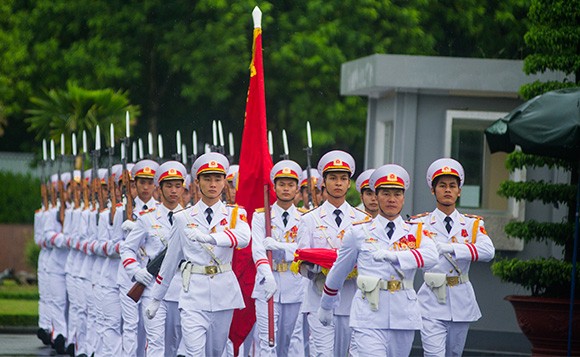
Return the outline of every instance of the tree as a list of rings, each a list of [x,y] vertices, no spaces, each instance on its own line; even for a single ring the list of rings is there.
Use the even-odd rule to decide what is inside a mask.
[[[36,132],[36,139],[50,138],[59,143],[61,134],[65,134],[65,137],[70,138],[72,133],[80,134],[84,129],[87,133],[94,143],[95,127],[99,124],[104,137],[108,137],[109,128],[112,123],[115,129],[115,137],[119,138],[125,135],[125,114],[128,110],[134,117],[140,113],[138,107],[130,105],[126,93],[109,90],[90,90],[84,89],[71,82],[67,84],[67,90],[48,90],[43,97],[31,97],[33,108],[26,111],[31,116],[26,119],[30,124],[30,130]],[[66,140],[67,152],[72,152],[70,140]],[[110,138],[106,141],[110,143]]]
[[[506,281],[522,285],[530,289],[533,295],[569,297],[573,247],[573,223],[575,219],[575,191],[578,180],[579,162],[571,162],[513,152],[508,157],[507,166],[511,170],[527,167],[534,168],[543,167],[564,169],[571,173],[571,184],[554,184],[541,181],[515,182],[508,181],[501,184],[499,194],[505,197],[513,197],[519,200],[534,201],[541,201],[546,204],[566,205],[569,211],[567,222],[559,223],[530,221],[509,223],[505,228],[508,235],[530,241],[551,242],[563,248],[563,260],[542,258],[529,260],[507,259],[496,261],[492,266],[493,273]],[[530,99],[539,94],[555,89],[576,86],[580,84],[580,29],[577,25],[580,21],[580,0],[533,0],[528,15],[531,26],[525,37],[526,44],[530,47],[531,54],[526,57],[524,68],[527,74],[543,72],[547,70],[560,71],[567,75],[575,75],[573,82],[563,77],[561,81],[542,82],[538,81],[522,86],[519,93],[526,99]]]

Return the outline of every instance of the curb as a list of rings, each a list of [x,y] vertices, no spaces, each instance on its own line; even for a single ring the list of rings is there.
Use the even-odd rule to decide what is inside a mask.
[[[36,334],[38,327],[36,326],[0,326],[0,334]]]

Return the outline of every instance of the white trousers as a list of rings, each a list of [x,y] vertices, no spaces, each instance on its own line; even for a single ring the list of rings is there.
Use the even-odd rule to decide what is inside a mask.
[[[275,346],[270,348],[268,338],[268,302],[259,299],[255,299],[256,313],[256,325],[258,329],[259,345],[257,356],[290,356],[290,344],[294,333],[302,335],[302,330],[296,331],[295,329],[301,303],[282,304],[277,302],[274,303],[274,326]],[[300,348],[294,347],[295,350],[300,350]],[[292,356],[297,356],[293,352]]]
[[[52,328],[51,323],[49,302],[49,287],[48,274],[41,265],[41,259],[39,259],[39,264],[37,276],[38,278],[38,285],[39,297],[38,308],[39,320],[38,322],[39,328],[42,328],[50,332]]]
[[[357,353],[361,356],[409,356],[411,351],[414,337],[414,330],[371,329],[367,329],[353,328],[353,340],[357,347]]]
[[[172,301],[164,301],[166,306],[165,333],[165,350],[167,356],[173,356],[184,355],[186,354],[184,342],[182,340],[182,330],[180,312],[178,306],[178,302]]]
[[[102,334],[104,329],[103,326],[103,314],[101,302],[103,298],[103,287],[93,282],[93,292],[92,301],[89,307],[89,323],[87,327],[89,342],[95,352],[95,356],[99,356],[103,355],[103,338]],[[92,325],[90,323],[92,319]]]
[[[76,355],[85,354],[89,356],[94,350],[89,352],[89,348],[87,338],[87,330],[88,310],[87,295],[92,295],[91,282],[82,278],[77,278],[77,297],[79,305],[76,321],[76,346],[75,351]]]
[[[69,301],[68,316],[68,330],[67,334],[68,338],[68,343],[74,343],[76,346],[77,340],[77,333],[78,323],[81,307],[79,292],[79,284],[81,283],[79,279],[67,273],[66,277],[66,281],[67,293]]]
[[[149,319],[145,314],[145,308],[152,302],[152,298],[148,296],[141,297],[142,311],[142,319],[144,324],[147,340],[146,357],[165,357],[165,322],[167,314],[167,307],[163,299],[160,303],[158,311],[153,319]]]
[[[141,301],[135,303],[132,299],[127,296],[128,290],[123,287],[120,287],[119,292],[119,298],[121,309],[121,314],[123,322],[122,333],[122,357],[145,357],[146,340],[146,336],[141,313]]]
[[[327,326],[323,326],[320,322],[316,313],[307,313],[308,321],[311,337],[311,349],[314,344],[315,356],[324,357],[341,356],[348,356],[349,352],[353,356],[357,356],[354,344],[351,344],[352,336],[352,331],[349,325],[349,316],[335,315],[332,323]]]
[[[66,279],[64,274],[60,274],[48,273],[50,297],[48,307],[49,305],[49,311],[53,333],[53,339],[57,337],[60,333],[66,340],[68,334],[67,321],[68,306],[66,284]]]
[[[424,352],[424,356],[436,356],[447,357],[451,356],[456,357],[462,356],[469,328],[469,322],[457,322],[437,320],[423,317],[421,335],[423,348]]]
[[[222,355],[226,346],[233,315],[233,310],[226,310],[214,312],[184,309],[180,309],[181,314],[182,334],[185,344],[187,357],[219,356]]]
[[[100,307],[102,315],[99,334],[101,342],[100,347],[100,352],[99,356],[107,356],[118,357],[121,355],[122,347],[122,339],[121,328],[122,324],[121,313],[121,307],[119,297],[119,290],[115,287],[108,287],[100,286],[101,293],[100,300],[96,302]]]

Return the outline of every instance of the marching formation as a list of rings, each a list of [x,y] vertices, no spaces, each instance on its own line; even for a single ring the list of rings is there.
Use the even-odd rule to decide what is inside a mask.
[[[400,216],[412,178],[402,166],[390,164],[360,173],[355,185],[362,202],[360,210],[345,201],[355,170],[354,158],[344,151],[330,151],[321,157],[316,168],[302,169],[296,162],[285,159],[274,164],[269,175],[276,200],[250,214],[235,203],[240,168],[219,152],[208,152],[196,157],[191,168],[176,159],[159,163],[149,159],[127,163],[128,135],[123,141],[121,164],[112,165],[112,139],[108,168],[98,168],[100,142],[92,153],[93,169],[54,173],[42,186],[43,205],[35,214],[35,241],[41,248],[38,273],[40,299],[38,338],[61,354],[87,356],[233,356],[232,344],[228,338],[233,312],[246,306],[232,263],[234,251],[250,246],[257,273],[251,298],[255,299],[256,323],[244,346],[244,356],[404,356],[410,354],[416,329],[420,331],[425,356],[461,356],[470,324],[481,316],[469,276],[470,263],[494,258],[494,247],[481,217],[459,213],[455,207],[466,175],[460,163],[450,158],[435,160],[427,170],[426,181],[435,199],[435,210],[406,219]],[[51,142],[51,157],[54,161],[54,146]],[[414,281],[422,283],[416,291]]]

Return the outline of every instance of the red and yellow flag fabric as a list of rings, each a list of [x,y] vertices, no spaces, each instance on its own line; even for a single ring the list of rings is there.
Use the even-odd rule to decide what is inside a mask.
[[[262,55],[262,31],[259,23],[254,19],[255,25],[253,36],[252,60],[250,66],[250,77],[240,155],[239,168],[239,184],[236,196],[236,203],[245,208],[250,223],[254,209],[264,207],[264,185],[270,185],[270,202],[275,202],[275,196],[270,184],[270,171],[273,165],[268,148],[264,77]],[[250,243],[248,247],[235,251],[232,263],[234,271],[240,284],[246,307],[240,310],[235,310],[229,336],[234,346],[234,355],[238,354],[239,348],[249,333],[255,322],[255,306],[251,294],[254,286],[256,271],[253,261]]]

